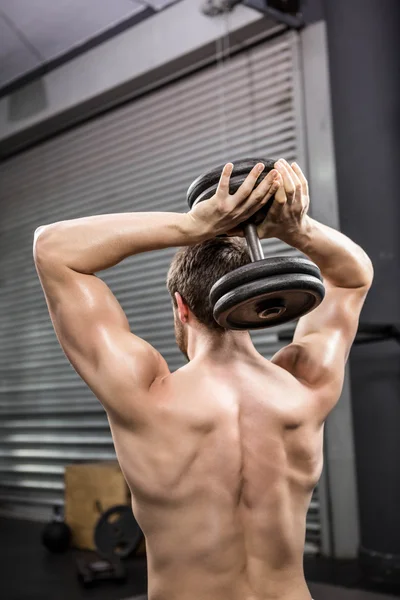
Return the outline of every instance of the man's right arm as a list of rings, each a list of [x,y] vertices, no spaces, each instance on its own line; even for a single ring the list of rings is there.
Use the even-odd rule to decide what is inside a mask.
[[[273,360],[307,385],[318,391],[319,403],[321,407],[321,417],[325,418],[340,395],[343,383],[345,365],[357,331],[360,313],[373,279],[373,269],[371,261],[363,250],[343,234],[315,221],[308,216],[309,201],[308,182],[297,163],[290,165],[282,158],[274,165],[279,173],[280,183],[274,202],[266,219],[258,228],[260,237],[277,237],[304,253],[320,268],[326,289],[325,298],[318,308],[299,320],[292,344],[278,353]]]
[[[332,402],[339,397],[343,383],[345,365],[358,328],[359,316],[365,299],[373,279],[373,269],[371,261],[361,248],[341,233],[306,217],[303,227],[284,240],[305,254],[320,268],[326,289],[326,297],[319,307],[299,320],[292,344],[276,355],[274,361],[292,372],[295,377],[312,387],[326,390],[327,403]],[[333,406],[326,406],[327,413]]]

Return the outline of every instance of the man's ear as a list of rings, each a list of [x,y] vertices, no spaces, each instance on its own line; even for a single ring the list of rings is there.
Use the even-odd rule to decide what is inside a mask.
[[[189,309],[185,301],[182,297],[179,292],[175,292],[175,298],[177,305],[177,310],[179,317],[180,321],[183,323],[187,323],[188,321],[189,313]]]

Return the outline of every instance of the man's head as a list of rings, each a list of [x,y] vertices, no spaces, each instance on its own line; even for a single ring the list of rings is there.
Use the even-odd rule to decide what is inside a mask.
[[[214,336],[223,335],[226,330],[216,323],[213,316],[213,308],[209,299],[209,294],[213,284],[224,275],[239,267],[251,262],[245,242],[242,238],[236,237],[232,238],[215,238],[193,246],[183,247],[178,250],[171,263],[167,278],[167,286],[172,298],[174,310],[175,333],[178,346],[187,358],[188,335],[191,322],[204,332]],[[186,314],[190,315],[189,319],[185,318]]]

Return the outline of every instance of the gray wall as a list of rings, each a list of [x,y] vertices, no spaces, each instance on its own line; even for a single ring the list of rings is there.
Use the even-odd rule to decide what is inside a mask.
[[[323,4],[324,0],[303,0],[303,7],[302,12],[305,23],[308,25],[313,23],[324,19],[324,9]]]
[[[202,64],[216,54],[215,40],[226,33],[227,23],[224,17],[212,18],[203,15],[201,10],[204,0],[182,0],[181,2],[65,63],[29,84],[0,99],[0,157],[24,146],[28,140],[32,142],[59,129],[61,125],[66,127],[97,112],[100,106],[112,105],[116,97],[132,97],[157,84],[161,80],[185,71],[188,65]],[[230,42],[233,47],[245,45],[247,38],[265,34],[266,30],[276,28],[276,24],[262,16],[259,12],[244,6],[237,6],[228,19],[229,30],[233,33]],[[304,18],[308,24],[320,20],[322,16],[322,0],[307,0],[304,10]]]
[[[334,130],[341,220],[344,231],[357,240],[370,254],[375,266],[375,285],[369,296],[363,318],[381,322],[400,320],[399,246],[398,241],[400,208],[397,193],[400,158],[400,8],[399,0],[335,0],[335,2],[326,2],[334,126]],[[391,292],[382,294],[382,289],[388,290],[388,282],[391,286]]]
[[[324,21],[316,21],[301,31],[301,45],[303,58],[304,100],[308,155],[307,172],[311,195],[311,214],[315,219],[336,229],[340,228],[337,187],[337,177],[335,164],[331,109],[331,90],[330,86],[326,26]],[[340,558],[353,558],[357,555],[359,543],[355,457],[354,446],[349,369],[347,368],[343,391],[339,402],[327,421],[325,429],[325,466],[319,486],[321,501],[321,516],[324,524],[323,553]]]
[[[216,54],[215,40],[226,33],[226,22],[224,18],[209,18],[200,11],[204,0],[183,0],[178,3],[71,60],[31,83],[0,99],[0,156],[25,145],[27,140],[35,141],[43,132],[48,133],[87,117],[114,103],[116,98],[132,97],[157,84],[164,78],[178,74],[188,66],[188,62],[182,61],[181,57],[189,57],[192,65]],[[229,17],[229,28],[234,34],[233,44],[240,44],[243,39],[240,32],[247,27],[259,24],[260,31],[276,25],[262,18],[260,13],[244,6],[238,6]]]
[[[400,2],[396,0],[325,0],[324,4],[328,35],[333,117],[340,218],[342,230],[367,250],[375,266],[375,281],[362,315],[364,321],[376,323],[400,322],[400,268],[398,174],[400,162]],[[361,543],[367,548],[381,552],[400,554],[400,471],[398,467],[400,452],[400,348],[391,341],[381,344],[354,348],[351,355],[351,373],[358,479],[361,533]]]

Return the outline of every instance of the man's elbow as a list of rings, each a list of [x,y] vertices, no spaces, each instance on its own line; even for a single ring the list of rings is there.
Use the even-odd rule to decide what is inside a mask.
[[[42,264],[53,261],[55,257],[55,247],[53,233],[53,225],[48,225],[46,226],[41,226],[36,229],[34,234],[33,249],[33,255],[35,263],[37,267]]]
[[[363,251],[364,257],[363,255],[363,260],[364,286],[362,286],[368,289],[372,286],[372,285],[374,277],[374,269],[373,264],[371,260],[367,254]]]
[[[41,226],[36,229],[34,233],[33,248],[33,254],[35,262],[40,258],[38,257],[42,254],[43,240],[43,236],[46,230],[46,226]]]

